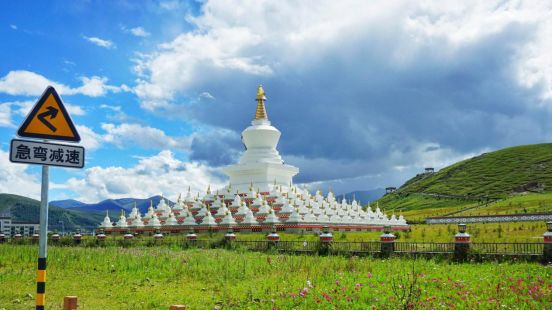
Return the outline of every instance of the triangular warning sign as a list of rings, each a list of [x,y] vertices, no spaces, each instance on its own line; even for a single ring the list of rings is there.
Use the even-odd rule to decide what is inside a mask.
[[[17,136],[24,137],[39,138],[53,140],[59,140],[76,142],[80,142],[80,137],[69,115],[64,106],[60,97],[52,86],[48,86],[27,117],[17,132]]]

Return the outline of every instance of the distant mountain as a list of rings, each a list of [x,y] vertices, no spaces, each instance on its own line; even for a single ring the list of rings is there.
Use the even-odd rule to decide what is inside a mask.
[[[379,198],[383,195],[385,194],[385,190],[381,188],[380,188],[375,189],[362,191],[355,191],[344,194],[337,195],[336,198],[339,201],[343,199],[343,195],[348,200],[356,199],[356,200],[361,202],[362,205],[365,205],[372,201],[373,201]]]
[[[69,199],[67,200],[53,201],[49,202],[49,206],[50,205],[56,206],[62,208],[67,208],[78,207],[86,205],[87,204],[76,200]]]
[[[162,196],[154,196],[146,199],[127,198],[115,199],[107,199],[97,203],[89,204],[74,200],[63,200],[50,202],[51,205],[63,207],[63,208],[76,211],[89,212],[99,212],[103,213],[107,210],[113,215],[117,215],[122,210],[129,212],[134,206],[135,201],[137,207],[141,213],[146,213],[151,201],[155,207],[160,201]],[[175,203],[165,198],[170,206],[174,205]]]
[[[59,230],[73,231],[78,228],[88,231],[95,229],[100,224],[103,219],[103,213],[88,211],[69,210],[50,204],[48,216],[49,230]],[[21,196],[12,194],[0,193],[0,213],[11,211],[12,220],[16,222],[39,223],[40,207],[40,202],[36,200]]]

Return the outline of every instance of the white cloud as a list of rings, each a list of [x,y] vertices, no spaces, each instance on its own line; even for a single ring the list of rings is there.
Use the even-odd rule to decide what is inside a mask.
[[[116,106],[104,104],[102,104],[101,103],[100,108],[104,109],[108,109],[116,112],[121,112],[122,109],[121,106]]]
[[[224,181],[220,176],[220,171],[195,162],[183,162],[175,158],[171,151],[165,150],[152,157],[141,158],[137,165],[129,168],[115,167],[94,167],[86,169],[84,178],[70,178],[64,185],[55,185],[54,188],[70,190],[78,194],[78,200],[86,202],[96,202],[109,198],[137,197],[142,198],[162,194],[174,200],[179,193],[187,191],[189,185],[193,191],[205,191],[208,185],[214,188],[222,187]]]
[[[142,100],[142,108],[151,109],[168,106],[176,94],[183,93],[189,96],[206,80],[227,70],[255,76],[285,73],[287,68],[299,72],[309,63],[317,61],[325,51],[342,47],[371,31],[380,32],[372,40],[390,40],[378,37],[392,32],[396,38],[386,46],[391,66],[399,66],[417,61],[428,49],[439,51],[439,57],[455,57],[453,51],[481,41],[516,25],[534,27],[534,36],[525,44],[515,47],[519,56],[511,60],[518,65],[518,84],[528,87],[540,86],[544,100],[552,98],[552,59],[548,55],[552,47],[549,39],[552,32],[552,9],[549,2],[521,1],[472,1],[456,3],[437,1],[416,2],[400,1],[317,1],[316,6],[309,2],[252,1],[234,2],[214,0],[203,3],[202,14],[196,17],[188,16],[187,20],[196,26],[197,30],[179,35],[173,41],[160,45],[157,51],[146,56],[136,63],[136,71],[147,76],[138,80],[135,90]],[[162,2],[161,7],[172,7],[179,2]]]
[[[216,98],[213,95],[208,92],[203,92],[198,96],[201,98],[210,99],[208,100],[213,100]]]
[[[79,143],[89,150],[94,150],[100,148],[104,142],[104,138],[102,135],[95,132],[90,128],[84,125],[76,125],[77,130],[81,138],[81,142]]]
[[[143,99],[143,107],[150,109],[165,105],[167,101],[172,99],[176,92],[189,90],[196,84],[202,81],[201,73],[207,70],[215,70],[222,69],[246,73],[261,76],[269,75],[274,72],[271,67],[262,63],[260,53],[249,53],[247,49],[261,42],[262,36],[254,33],[249,28],[225,28],[215,29],[206,33],[186,33],[179,36],[173,41],[160,46],[161,51],[153,57],[146,57],[141,59],[136,66],[136,72],[149,74],[149,81],[139,79],[134,92]]]
[[[17,25],[13,24],[10,24],[10,28],[14,30],[17,30],[18,29]]]
[[[192,137],[173,137],[168,135],[160,129],[133,123],[123,123],[119,124],[103,123],[101,126],[103,132],[97,132],[85,125],[75,125],[81,137],[81,144],[90,150],[98,149],[106,145],[114,145],[120,148],[128,148],[132,146],[137,146],[146,149],[166,149],[189,150],[192,139]]]
[[[114,48],[115,46],[113,42],[109,40],[102,39],[97,37],[91,37],[83,36],[84,39],[90,42],[95,45],[108,49]]]
[[[24,164],[16,164],[9,161],[9,152],[0,149],[0,158],[3,158],[0,162],[0,193],[7,193],[16,194],[36,199],[40,199],[40,185],[39,176],[32,174],[30,174],[26,171],[29,166]]]
[[[137,145],[143,148],[150,149],[165,149],[172,148],[184,150],[188,150],[191,142],[190,137],[181,137],[177,138],[166,135],[162,130],[138,124],[130,124],[124,123],[117,125],[107,123],[102,124],[102,129],[106,132],[103,136],[103,141],[122,147],[122,146]]]
[[[81,77],[82,86],[72,90],[74,94],[81,94],[89,96],[94,97],[102,96],[109,92],[117,93],[123,91],[127,92],[130,90],[124,83],[120,86],[114,86],[106,84],[108,80],[106,77],[93,76],[91,77]]]
[[[145,30],[144,28],[140,27],[136,27],[128,30],[131,34],[137,37],[146,37],[150,36],[150,33]]]
[[[108,80],[106,77],[93,76],[91,77],[81,77],[82,86],[74,88],[68,86],[48,79],[41,75],[30,71],[22,70],[15,70],[10,72],[0,79],[0,93],[5,93],[11,95],[38,96],[42,94],[45,89],[48,85],[54,86],[57,91],[62,95],[73,95],[80,94],[92,97],[102,96],[109,92],[117,93],[123,91],[127,92],[131,90],[126,85],[116,86],[106,84]]]
[[[8,127],[12,128],[16,126],[12,123],[12,121],[11,116],[12,112],[10,103],[1,103],[0,106],[0,127]]]
[[[165,1],[160,1],[159,4],[160,8],[161,8],[168,11],[174,11],[179,9],[182,7],[182,3],[180,1],[176,0],[169,0]]]

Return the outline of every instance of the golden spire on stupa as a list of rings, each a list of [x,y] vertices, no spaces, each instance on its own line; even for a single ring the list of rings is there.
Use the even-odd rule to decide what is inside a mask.
[[[257,106],[255,116],[255,120],[266,120],[268,119],[265,107],[266,96],[263,88],[260,84],[257,91],[256,102],[257,100]]]

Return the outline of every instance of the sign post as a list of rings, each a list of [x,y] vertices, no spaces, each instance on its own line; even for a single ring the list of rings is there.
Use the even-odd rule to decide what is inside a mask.
[[[18,130],[18,136],[23,137],[43,139],[45,141],[31,141],[15,139],[11,140],[10,155],[10,161],[15,163],[36,164],[42,165],[41,203],[40,208],[40,223],[39,250],[37,274],[37,283],[36,310],[44,310],[45,304],[46,271],[47,255],[48,220],[49,166],[56,166],[80,168],[84,167],[84,147],[49,143],[45,140],[57,140],[75,142],[80,142],[80,137],[59,96],[52,86],[48,86]]]
[[[48,201],[49,179],[49,167],[43,164],[42,169],[41,201],[40,210],[40,224],[39,247],[39,251],[37,273],[37,283],[36,306],[36,310],[44,310],[45,302],[46,269],[47,248],[48,216]]]

